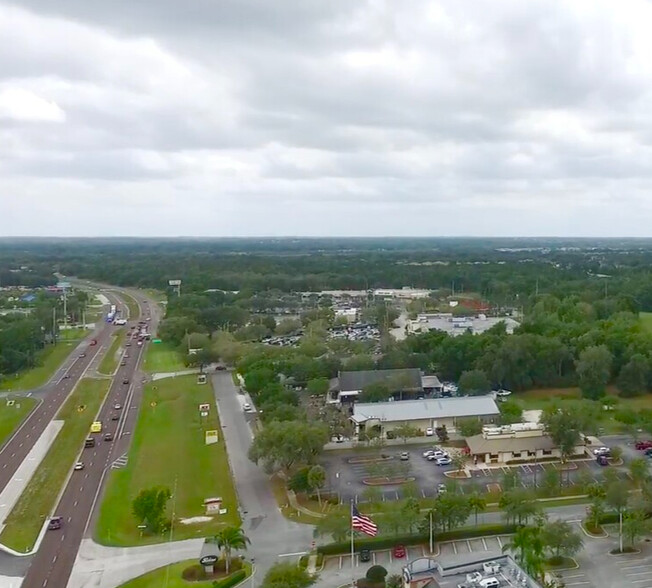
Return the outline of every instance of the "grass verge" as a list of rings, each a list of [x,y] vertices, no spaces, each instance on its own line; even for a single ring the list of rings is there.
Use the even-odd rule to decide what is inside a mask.
[[[20,397],[11,399],[9,398],[2,400],[2,404],[0,404],[0,448],[19,425],[35,407],[37,401],[33,398]],[[9,405],[6,403],[10,400],[13,400],[13,404]]]
[[[140,317],[140,312],[138,304],[135,298],[129,294],[125,293],[123,290],[118,293],[129,309],[129,320],[138,320]]]
[[[32,548],[45,519],[51,515],[59,492],[66,480],[88,433],[91,425],[108,391],[110,382],[103,380],[83,379],[58,413],[56,419],[64,421],[64,425],[54,442],[7,519],[5,528],[0,537],[0,542],[18,551],[27,551]]]
[[[195,375],[160,380],[149,384],[145,388],[137,425],[128,458],[128,465],[123,469],[111,471],[102,503],[95,533],[96,540],[104,544],[123,546],[157,543],[167,540],[169,536],[140,536],[137,526],[139,522],[131,514],[131,503],[140,490],[158,486],[167,486],[175,495],[175,518],[173,535],[175,540],[211,535],[226,525],[240,524],[235,491],[229,468],[225,446],[216,412],[213,392],[210,384],[198,385]],[[203,501],[210,497],[221,497],[228,514],[215,516],[210,520],[185,525],[179,520],[205,515]],[[219,430],[219,443],[205,446],[204,432],[211,429]],[[212,406],[208,417],[201,418],[197,406],[202,403],[208,403]],[[172,499],[169,505],[172,512]]]
[[[164,342],[157,344],[153,343],[148,346],[145,356],[144,363],[144,369],[149,372],[153,373],[166,372],[174,372],[186,369],[186,366],[183,364],[181,356],[174,347]]]
[[[98,369],[99,374],[112,375],[118,366],[119,357],[118,352],[121,344],[124,340],[124,329],[120,329],[112,334],[113,340],[108,351],[103,358]]]
[[[22,391],[34,389],[46,383],[76,347],[76,342],[61,342],[56,345],[49,345],[39,353],[38,361],[38,365],[15,376],[11,376],[3,379],[0,383],[0,390],[5,390]]]
[[[58,335],[59,341],[79,341],[81,340],[91,333],[91,329],[73,328],[74,329],[60,330]]]
[[[200,581],[185,581],[182,577],[182,572],[187,568],[197,564],[197,559],[187,560],[159,568],[121,585],[119,588],[159,588],[162,586],[169,588],[212,588],[214,580]],[[244,568],[247,573],[248,578],[251,574],[251,565],[245,561]]]

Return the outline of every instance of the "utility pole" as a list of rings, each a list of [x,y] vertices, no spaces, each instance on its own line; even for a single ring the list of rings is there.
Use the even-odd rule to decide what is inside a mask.
[[[52,335],[53,343],[56,344],[56,306],[53,306],[52,311],[53,315],[52,322]]]
[[[63,288],[63,295],[64,311],[63,309],[64,315],[64,329],[68,328],[67,327],[67,293],[65,288]]]
[[[434,544],[433,527],[432,508],[429,513],[429,544],[430,554],[432,555],[434,551]]]

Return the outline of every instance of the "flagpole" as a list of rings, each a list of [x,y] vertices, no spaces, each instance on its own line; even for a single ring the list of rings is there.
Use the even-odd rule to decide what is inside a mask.
[[[354,540],[353,517],[353,499],[351,499],[350,506],[350,522],[351,528],[350,532],[351,538],[351,587],[353,588],[355,587],[354,564]]]

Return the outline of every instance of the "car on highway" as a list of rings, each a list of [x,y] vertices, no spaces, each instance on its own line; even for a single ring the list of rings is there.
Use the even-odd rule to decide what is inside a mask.
[[[433,428],[429,427],[427,429],[426,427],[425,434],[427,436],[432,436],[434,435],[434,431]]]
[[[440,466],[446,466],[451,464],[451,458],[447,456],[443,457],[440,457],[435,460],[435,465]]]
[[[96,339],[92,339],[90,342],[90,346],[94,346],[97,345],[97,341]]]
[[[104,439],[106,441],[112,441],[113,439],[113,435],[111,432],[107,432],[106,434],[105,432]]]
[[[400,545],[395,545],[393,549],[393,557],[399,559],[403,559],[406,555],[406,549],[404,545],[398,544]]]
[[[248,403],[244,403],[243,408],[243,409],[245,412],[249,412],[252,411],[252,408],[250,404]]]
[[[121,361],[120,365],[122,366],[126,366],[126,361]]]
[[[402,452],[400,455],[400,460],[403,461],[407,461],[410,459],[410,455],[409,452]]]
[[[122,383],[125,385],[128,385],[129,383],[129,379],[125,378]]]
[[[118,403],[116,403],[113,408],[115,409],[113,410],[119,410],[123,407]]]
[[[56,530],[61,528],[63,523],[63,517],[59,516],[55,516],[51,518],[50,519],[48,523],[48,530]]]
[[[371,559],[371,554],[369,549],[361,549],[359,553],[359,558],[360,562],[369,562]]]
[[[130,358],[129,357],[129,356],[126,352],[123,357],[126,359]]]
[[[119,414],[113,413],[111,417],[111,420],[114,421],[118,421],[120,417]]]
[[[127,347],[129,347],[132,345],[130,344],[132,343],[129,342],[125,343],[126,348]]]
[[[85,353],[81,353],[79,356],[79,358],[85,358],[86,356],[86,354]]]
[[[79,471],[84,469],[84,463],[80,461],[75,464],[74,469],[75,471]]]

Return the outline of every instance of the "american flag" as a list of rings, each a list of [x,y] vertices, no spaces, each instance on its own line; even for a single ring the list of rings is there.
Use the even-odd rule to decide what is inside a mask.
[[[369,517],[362,514],[358,511],[355,505],[352,505],[351,512],[351,525],[353,530],[358,530],[372,537],[377,535],[377,526]]]

